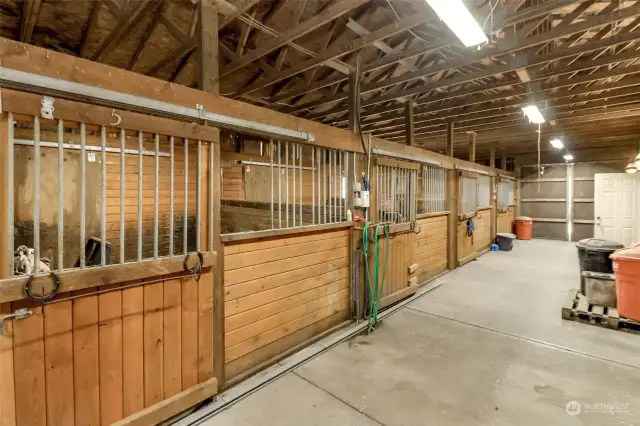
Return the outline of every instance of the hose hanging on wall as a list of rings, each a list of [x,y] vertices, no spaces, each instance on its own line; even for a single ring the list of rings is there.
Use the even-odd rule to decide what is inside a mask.
[[[390,230],[389,225],[380,223],[374,228],[374,261],[373,280],[371,280],[371,274],[369,273],[368,250],[369,241],[368,232],[373,223],[368,221],[364,226],[362,240],[365,264],[367,283],[365,287],[369,289],[369,332],[373,330],[378,321],[379,306],[383,292],[386,275],[389,246],[390,240],[389,236]],[[379,278],[379,253],[378,238],[379,230],[382,225],[385,235],[385,254],[382,275],[382,279]]]

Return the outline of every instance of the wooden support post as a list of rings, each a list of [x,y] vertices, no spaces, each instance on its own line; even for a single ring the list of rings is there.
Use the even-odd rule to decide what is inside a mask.
[[[0,416],[3,425],[12,426],[16,424],[14,374],[14,358],[12,331],[12,321],[6,321],[4,324],[5,334],[0,336],[0,392]],[[0,277],[6,278],[9,271],[8,260],[7,225],[9,209],[8,198],[8,129],[8,119],[7,114],[0,114]],[[0,304],[0,316],[11,314],[11,303]]]
[[[447,170],[447,210],[449,211],[448,222],[448,268],[453,271],[457,265],[457,239],[458,217],[458,172],[455,170]],[[448,156],[453,157],[454,151],[454,123],[449,121],[447,128],[447,147],[446,152]]]
[[[507,155],[506,151],[504,151],[502,152],[501,161],[501,169],[506,171],[507,169]]]
[[[476,139],[477,133],[475,132],[468,132],[469,136],[469,161],[473,163],[475,163],[476,159]]]
[[[495,169],[496,151],[495,147],[491,147],[490,150],[490,167]]]
[[[213,376],[217,378],[219,387],[224,386],[224,282],[224,250],[220,237],[221,225],[220,220],[221,176],[220,161],[220,138],[212,145],[213,153],[213,171],[214,177],[213,198],[213,213],[213,229],[208,232],[213,232],[214,248],[217,253],[216,267],[211,280],[204,277],[200,280],[207,285],[213,285],[212,300],[213,307],[212,311],[213,319],[212,339],[213,343]],[[219,88],[218,22],[218,9],[213,0],[200,0],[199,12],[199,88],[203,91],[218,94]],[[200,382],[207,377],[200,376]]]
[[[447,125],[447,138],[446,155],[452,157],[454,157],[454,129],[455,127],[454,122],[448,122]]]
[[[414,108],[413,101],[409,100],[405,105],[405,115],[406,137],[406,145],[412,146],[415,145],[415,136],[414,113]]]
[[[199,10],[199,26],[200,30],[199,43],[199,87],[202,91],[218,94],[219,86],[219,66],[218,37],[218,10],[213,0],[201,0]]]
[[[358,115],[360,108],[360,79],[359,72],[355,71],[349,74],[349,85],[348,87],[349,91],[348,108],[348,129],[353,132],[359,132],[358,119]]]

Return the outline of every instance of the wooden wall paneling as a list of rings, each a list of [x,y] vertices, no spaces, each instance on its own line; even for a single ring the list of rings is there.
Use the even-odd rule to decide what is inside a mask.
[[[29,301],[14,302],[12,309],[28,308],[33,312],[28,318],[13,322],[14,342],[14,370],[20,374],[15,374],[15,394],[16,418],[18,426],[46,426],[47,422],[46,403],[44,329],[42,307]]]
[[[44,344],[45,355],[44,364],[45,365],[47,425],[75,425],[74,412],[73,335],[72,325],[73,319],[72,301],[65,301],[45,307],[44,324]]]
[[[182,338],[181,334],[182,330],[182,326],[181,322],[182,316],[181,302],[182,298],[182,280],[178,277],[168,279],[163,282],[163,316],[162,320],[163,330],[163,363],[164,367],[163,400],[182,392]]]
[[[218,285],[223,286],[223,282],[216,283],[216,278],[213,271],[209,270],[204,272],[197,283],[198,291],[198,382],[205,381],[214,376],[214,285]],[[223,258],[223,253],[219,256]],[[223,307],[216,310],[225,309]],[[218,334],[216,337],[221,338]],[[216,319],[220,320],[216,315]]]
[[[418,278],[418,284],[423,284],[429,279],[437,275],[447,269],[448,219],[447,215],[432,217],[418,220],[419,233],[414,235],[414,242],[413,261],[416,266],[415,276]]]
[[[100,411],[101,424],[107,425],[119,420],[123,417],[123,379],[122,374],[123,368],[122,313],[122,292],[117,290],[98,295],[98,304],[99,326],[98,332],[99,356]],[[100,287],[102,291],[109,287]]]
[[[213,233],[214,249],[217,255],[217,262],[213,278],[212,309],[213,325],[212,323],[213,343],[212,353],[213,361],[213,373],[217,379],[217,383],[218,387],[224,387],[226,381],[224,356],[225,352],[224,331],[225,305],[224,307],[225,281],[225,248],[221,240],[222,225],[221,214],[222,183],[221,162],[221,147],[219,141],[212,146],[213,152],[213,213],[213,228],[209,231]]]
[[[151,284],[145,284],[144,289],[144,376],[145,400],[145,407],[148,407],[163,400],[164,392],[164,375],[163,308],[164,304],[163,291],[163,282]]]
[[[100,383],[99,340],[98,295],[81,297],[73,301],[73,337],[75,421],[76,425],[100,425]],[[82,292],[75,292],[79,296]]]
[[[133,414],[145,408],[144,401],[144,289],[142,285],[122,290],[122,336],[124,356],[123,361],[123,413],[125,417]]]
[[[349,281],[348,230],[332,230],[309,234],[230,243],[226,248],[225,259],[225,358],[228,377],[236,376],[301,343],[301,340],[292,340],[291,335],[303,335],[309,338],[348,317],[350,298]],[[319,331],[307,334],[304,330],[317,329],[316,324],[329,322],[327,328],[321,327]]]
[[[198,383],[198,291],[197,282],[191,277],[183,277],[180,279],[182,289],[181,298],[181,324],[182,328],[181,335],[181,355],[182,377],[182,386],[184,390],[194,386]]]

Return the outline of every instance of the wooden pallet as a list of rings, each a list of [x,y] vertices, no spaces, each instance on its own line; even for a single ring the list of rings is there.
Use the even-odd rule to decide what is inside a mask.
[[[603,327],[640,333],[640,321],[631,320],[620,316],[616,308],[610,308],[598,305],[590,304],[587,298],[577,290],[573,289],[569,291],[562,309],[562,319],[571,320]]]

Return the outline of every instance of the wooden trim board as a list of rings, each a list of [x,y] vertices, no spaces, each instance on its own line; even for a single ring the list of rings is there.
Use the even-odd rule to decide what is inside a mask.
[[[151,426],[159,424],[211,397],[217,394],[218,390],[218,379],[212,378],[189,389],[151,406],[133,415],[112,424],[112,426]]]
[[[145,279],[184,271],[183,263],[184,259],[183,255],[164,258],[145,260],[138,262],[70,270],[64,271],[58,274],[61,283],[59,293],[64,293],[72,291]],[[29,277],[24,276],[0,280],[0,303],[16,301],[25,299],[24,285]],[[203,252],[204,263],[203,268],[210,268],[216,266],[216,251]],[[39,283],[47,284],[51,281],[49,275],[39,275],[33,279],[33,285],[37,288]]]

